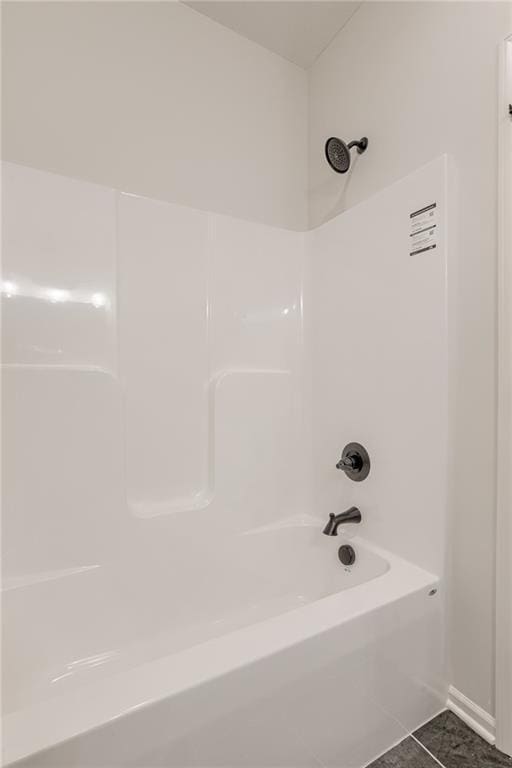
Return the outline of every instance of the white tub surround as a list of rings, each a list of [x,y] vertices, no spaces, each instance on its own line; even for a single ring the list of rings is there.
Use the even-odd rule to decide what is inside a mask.
[[[341,758],[359,768],[438,712],[447,698],[444,659],[447,415],[446,161],[441,158],[315,231],[298,233],[138,197],[12,164],[4,165],[3,373],[4,453],[3,654],[4,760],[30,766],[193,766],[209,764],[331,765]],[[436,248],[410,256],[410,213],[436,202]],[[367,446],[373,464],[364,483],[352,483],[334,466],[345,443],[356,440]],[[321,534],[328,516],[355,504],[362,510],[362,524],[341,527],[338,538]],[[354,546],[357,562],[346,571],[336,553],[343,542]]]

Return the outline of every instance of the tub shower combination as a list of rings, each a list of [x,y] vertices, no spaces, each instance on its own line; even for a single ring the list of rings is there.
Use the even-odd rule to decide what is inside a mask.
[[[3,607],[4,761],[22,766],[337,766],[360,768],[443,708],[446,695],[443,644],[447,342],[446,160],[441,158],[310,233],[292,232],[135,196],[8,163],[4,164],[4,428],[6,432]],[[437,250],[427,258],[409,256],[409,213],[435,201],[439,213]],[[368,140],[332,145],[330,162],[348,169],[351,145],[364,152]]]

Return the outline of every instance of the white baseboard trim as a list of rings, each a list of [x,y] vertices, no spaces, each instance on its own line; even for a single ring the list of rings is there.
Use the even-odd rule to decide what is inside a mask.
[[[447,707],[462,720],[472,729],[489,743],[494,745],[496,740],[496,719],[478,705],[468,698],[453,686],[449,686],[448,692]]]

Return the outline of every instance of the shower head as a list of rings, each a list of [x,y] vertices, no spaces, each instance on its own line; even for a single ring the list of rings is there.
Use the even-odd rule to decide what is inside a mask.
[[[357,149],[358,154],[362,154],[366,149],[368,145],[368,140],[365,136],[358,141],[351,141],[348,145],[340,139],[336,137],[330,137],[325,144],[325,153],[327,161],[333,170],[339,173],[345,173],[349,170],[351,161],[350,150],[354,145]]]

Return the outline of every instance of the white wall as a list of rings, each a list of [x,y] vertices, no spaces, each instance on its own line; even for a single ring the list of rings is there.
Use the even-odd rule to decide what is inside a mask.
[[[307,219],[307,72],[183,5],[173,2],[6,3],[2,3],[3,125],[3,158],[150,197],[295,229],[305,229]]]
[[[441,153],[451,154],[458,178],[458,213],[455,220],[459,244],[452,309],[456,324],[456,341],[452,425],[454,430],[451,504],[453,517],[452,683],[486,710],[493,712],[495,461],[495,332],[496,294],[497,82],[498,43],[510,32],[508,3],[378,3],[365,3],[312,67],[310,80],[310,222],[313,226],[352,206]],[[347,139],[368,135],[370,143],[366,154],[357,159],[346,179],[330,171],[322,154],[326,137],[335,134]]]

